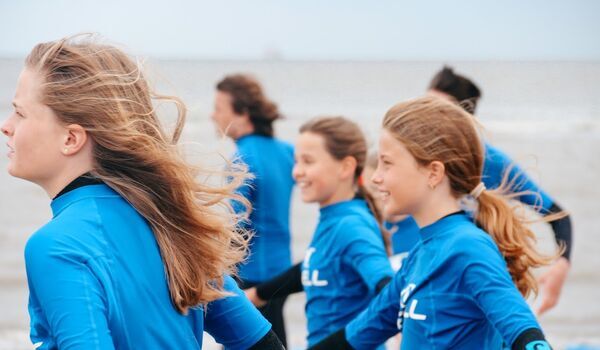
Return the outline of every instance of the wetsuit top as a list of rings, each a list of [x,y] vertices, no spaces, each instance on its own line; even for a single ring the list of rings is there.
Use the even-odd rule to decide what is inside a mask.
[[[345,325],[366,307],[375,294],[376,285],[383,279],[393,275],[386,255],[382,237],[377,223],[364,200],[355,199],[348,201],[340,202],[321,208],[319,222],[302,264],[302,282],[306,295],[306,315],[308,323],[308,344],[313,344]]]
[[[254,134],[250,134],[236,140],[237,149],[236,159],[247,165],[249,171],[255,178],[247,180],[237,191],[251,203],[252,209],[249,219],[244,228],[253,231],[254,235],[250,242],[250,252],[246,262],[239,266],[239,274],[242,280],[249,282],[258,283],[273,277],[286,270],[291,266],[290,236],[289,221],[291,195],[294,183],[292,177],[292,169],[294,164],[293,147],[289,144],[275,138]],[[237,212],[245,210],[240,204],[234,201],[234,207]]]
[[[496,245],[488,234],[477,227],[467,215],[461,212],[443,218],[421,230],[421,238],[393,280],[361,314],[345,327],[346,340],[356,349],[370,349],[382,343],[399,331],[403,332],[401,349],[500,349],[503,341],[511,345],[527,329],[539,329],[539,325],[529,307],[515,286],[508,272],[506,264]]]
[[[171,301],[164,266],[156,240],[146,220],[121,196],[104,184],[87,184],[61,194],[51,202],[53,218],[29,238],[25,250],[25,257],[29,290],[29,312],[31,320],[31,341],[42,349],[201,349],[204,328],[229,349],[246,349],[266,335],[272,327],[249,302],[230,277],[225,278],[225,288],[237,295],[209,303],[206,317],[202,307],[190,309],[187,315],[178,314]]]

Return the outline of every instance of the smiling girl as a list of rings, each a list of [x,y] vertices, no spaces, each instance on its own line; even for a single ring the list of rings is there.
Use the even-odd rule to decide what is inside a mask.
[[[359,181],[366,160],[367,146],[362,132],[355,123],[340,117],[314,119],[301,127],[295,150],[295,162],[293,176],[301,191],[302,201],[309,203],[318,203],[320,207],[319,221],[312,240],[306,252],[304,260],[281,275],[252,289],[247,290],[247,294],[257,306],[274,297],[301,291],[306,291],[306,314],[308,322],[308,345],[314,344],[335,330],[344,326],[367,306],[372,297],[388,283],[392,275],[379,222],[381,217],[370,196]]]

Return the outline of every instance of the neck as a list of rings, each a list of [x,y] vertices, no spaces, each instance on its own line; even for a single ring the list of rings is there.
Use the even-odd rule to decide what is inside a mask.
[[[58,193],[74,180],[85,173],[90,172],[93,168],[91,164],[74,163],[76,164],[73,166],[65,166],[63,172],[55,176],[51,179],[44,181],[37,182],[46,192],[49,198],[55,198]]]
[[[437,195],[433,195],[428,202],[423,204],[417,212],[413,213],[413,217],[417,223],[421,228],[429,225],[449,214],[456,212],[460,210],[458,200],[448,193],[446,196]]]
[[[319,203],[321,208],[337,203],[350,200],[355,197],[355,192],[353,186],[340,186],[336,192],[331,196],[325,200]]]
[[[232,135],[232,138],[235,140],[239,139],[245,136],[252,134],[255,130],[254,126],[250,123],[242,122],[240,122],[237,126],[235,130],[235,135]]]

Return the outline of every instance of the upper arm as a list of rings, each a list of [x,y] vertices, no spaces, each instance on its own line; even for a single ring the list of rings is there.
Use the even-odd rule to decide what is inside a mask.
[[[233,293],[233,295],[216,300],[208,304],[205,317],[205,330],[227,349],[247,349],[257,342],[268,333],[271,328],[270,324],[250,302],[231,277],[225,275],[224,280],[224,289],[229,292]]]
[[[513,282],[508,271],[504,260],[492,242],[484,242],[478,241],[473,244],[467,255],[462,256],[463,276],[466,288],[486,317],[500,333],[507,343],[511,344],[522,331],[529,328],[540,328],[536,320],[525,300],[519,292]]]
[[[114,346],[108,325],[106,297],[103,287],[91,269],[87,260],[74,252],[68,246],[56,241],[54,237],[46,234],[36,234],[28,242],[25,253],[27,273],[29,287],[34,298],[30,303],[35,303],[36,307],[29,309],[33,312],[41,312],[43,315],[32,315],[32,319],[40,317],[45,319],[50,327],[49,332],[59,349],[113,349]],[[32,329],[32,339],[37,336],[36,330]]]
[[[380,233],[373,232],[370,228],[359,222],[354,224],[351,221],[346,224],[343,234],[345,239],[345,247],[342,258],[345,263],[351,266],[358,273],[369,288],[369,290],[374,291],[377,285],[383,278],[393,276],[393,272],[381,238],[376,235]]]

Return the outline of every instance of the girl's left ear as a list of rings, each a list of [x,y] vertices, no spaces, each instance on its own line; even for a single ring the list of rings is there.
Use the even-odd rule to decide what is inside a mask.
[[[430,188],[434,188],[438,186],[442,181],[445,175],[445,167],[442,161],[433,161],[428,165],[429,171],[429,175],[428,184]]]
[[[77,124],[71,124],[65,127],[66,132],[63,144],[63,154],[70,155],[78,153],[83,147],[87,141],[87,133],[83,127]]]
[[[349,178],[350,177],[354,177],[357,165],[357,162],[355,158],[350,156],[348,156],[341,160],[342,168],[341,175],[343,179]]]

